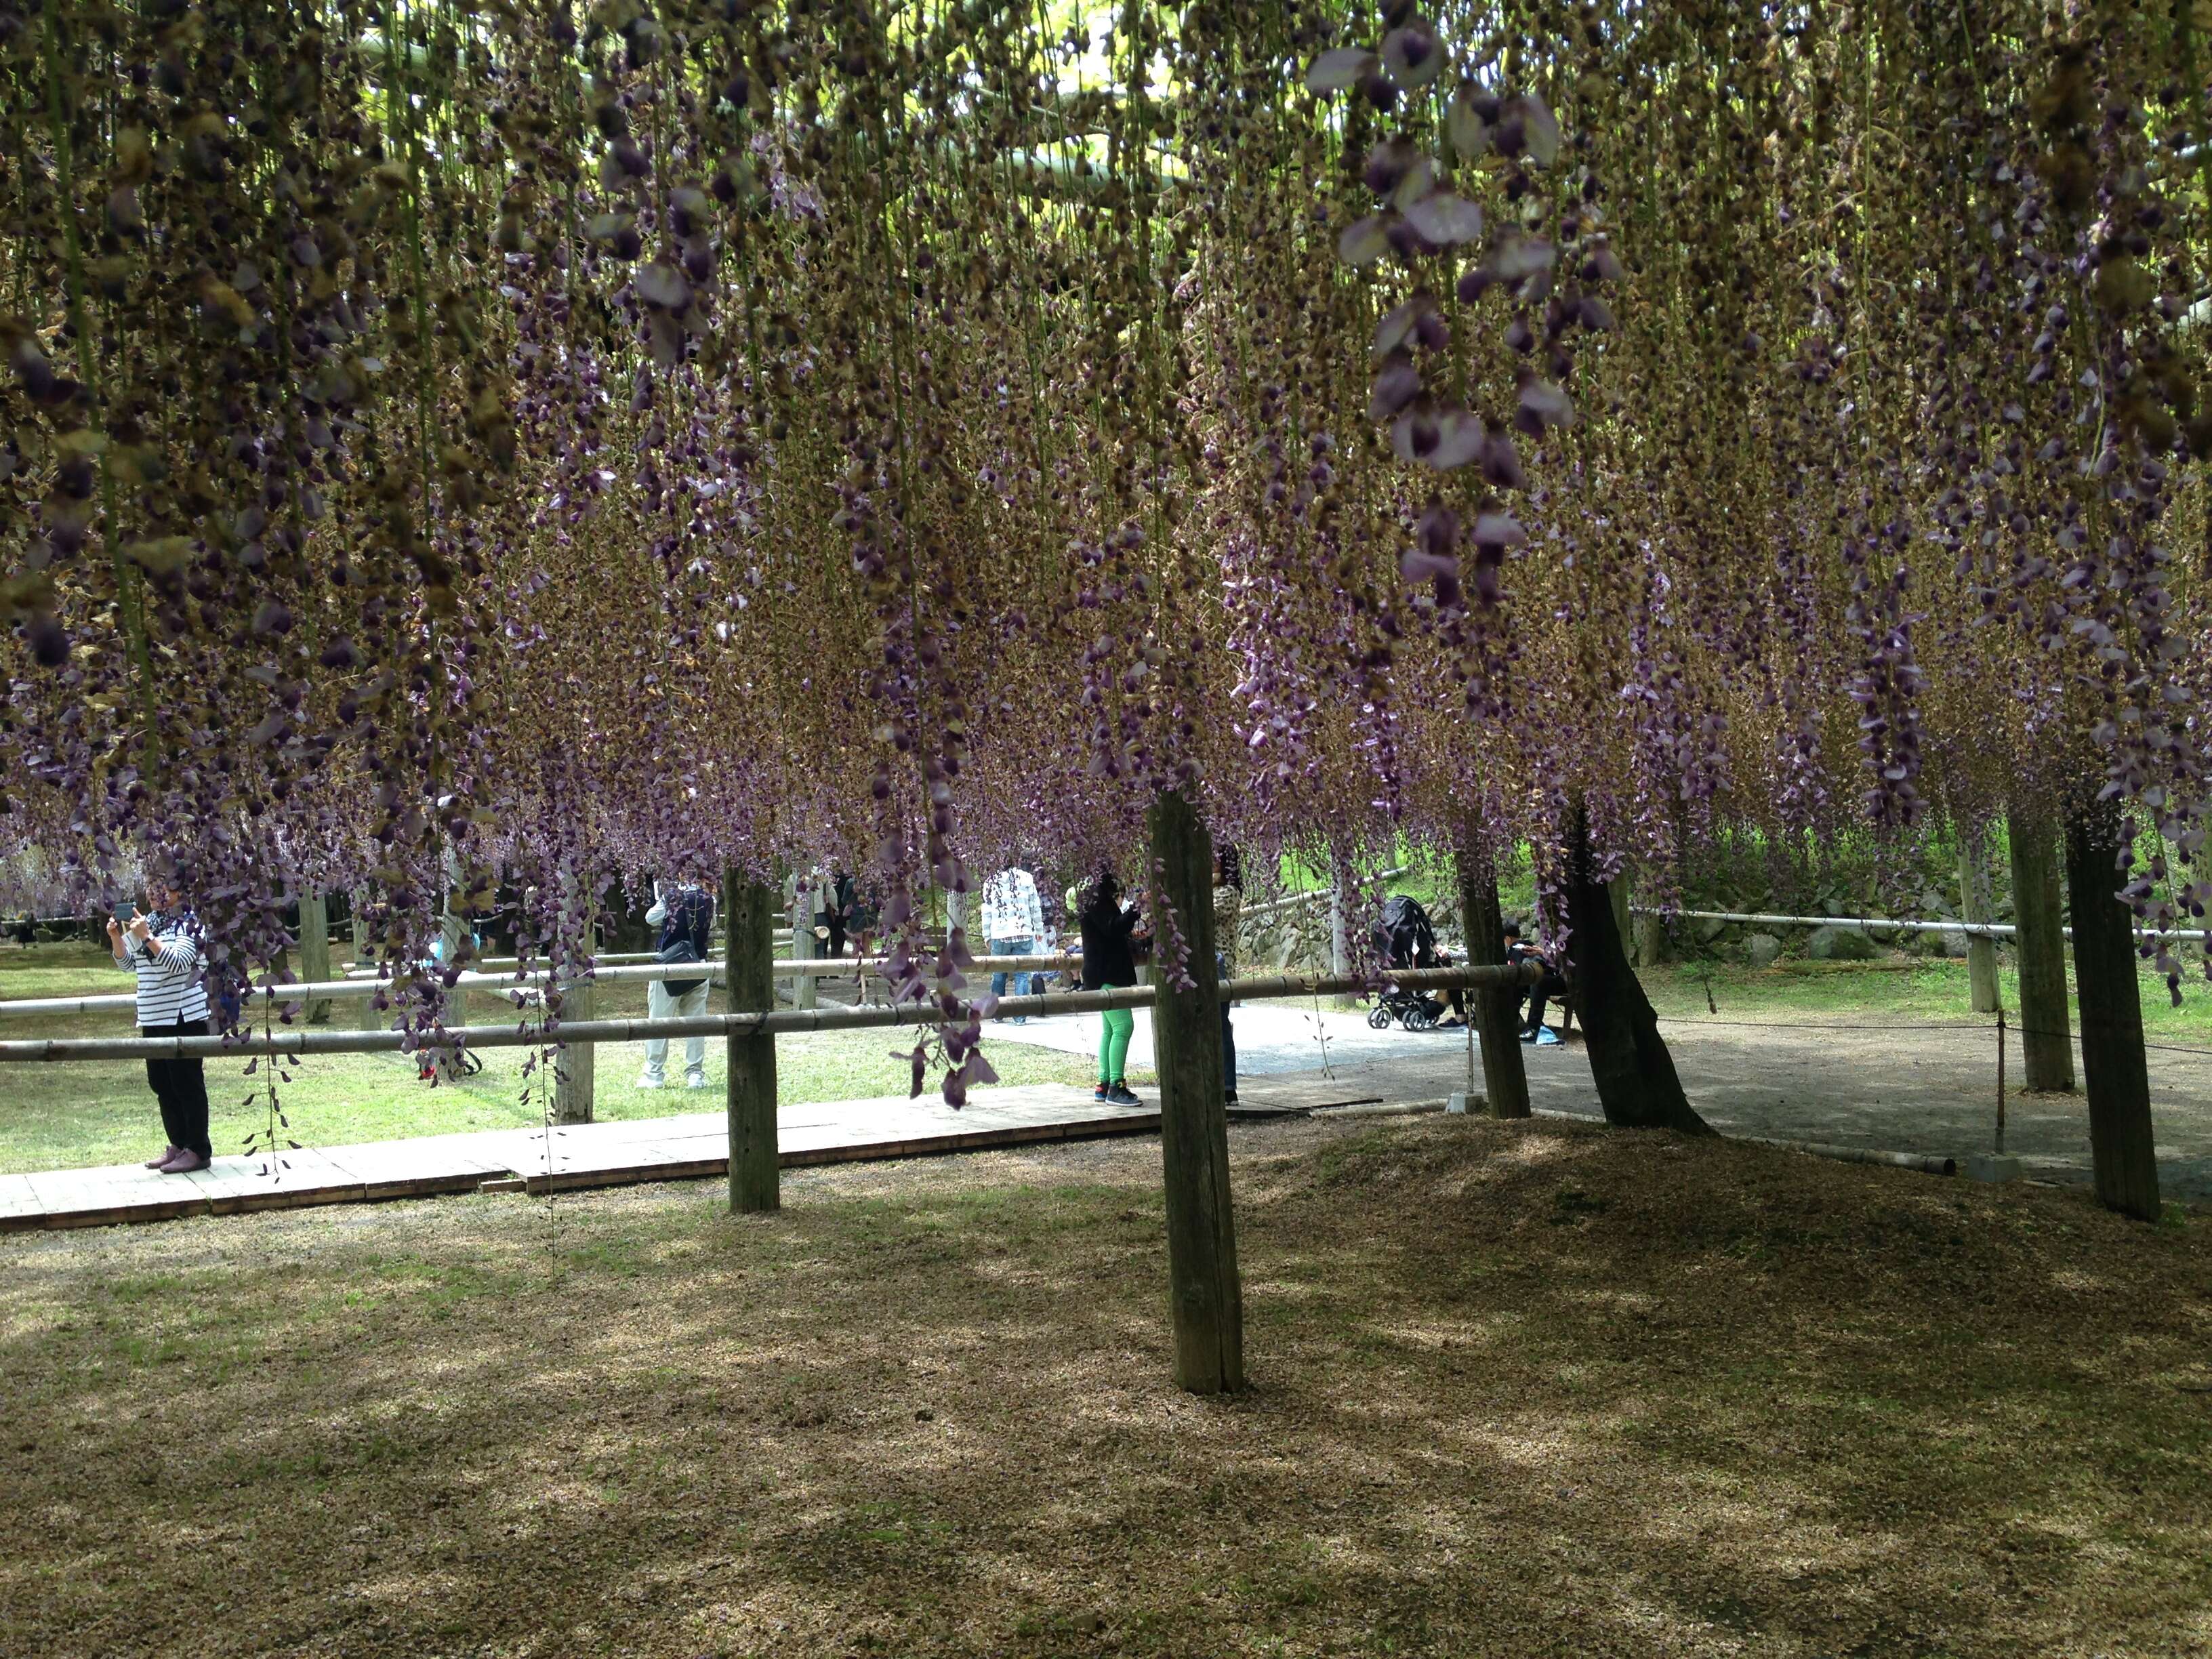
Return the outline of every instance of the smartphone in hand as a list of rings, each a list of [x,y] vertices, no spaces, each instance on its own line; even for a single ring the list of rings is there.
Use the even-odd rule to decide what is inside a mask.
[[[112,908],[113,920],[118,927],[126,931],[137,913],[135,904],[127,899],[118,902]]]

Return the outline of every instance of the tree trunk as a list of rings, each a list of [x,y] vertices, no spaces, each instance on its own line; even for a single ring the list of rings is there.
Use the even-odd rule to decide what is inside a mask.
[[[596,1045],[564,1046],[556,1057],[551,1121],[562,1125],[591,1123],[594,1118]],[[580,979],[562,984],[560,1018],[563,1024],[592,1019],[596,992],[590,979]],[[594,942],[587,938],[586,949]]]
[[[780,1208],[776,1060],[774,1035],[732,1033],[726,1040],[727,1067],[726,1100],[730,1148],[728,1175],[731,1210],[739,1213]],[[726,943],[726,1008],[732,1012],[775,1009],[775,982],[771,936],[780,905],[775,890],[732,868],[725,871],[723,887]]]
[[[1179,988],[1170,971],[1158,975],[1153,1018],[1160,1094],[1176,1383],[1200,1395],[1236,1392],[1243,1387],[1242,1302],[1229,1172],[1209,834],[1183,796],[1169,792],[1157,798],[1150,812],[1150,840],[1158,874],[1152,896],[1153,934],[1161,945],[1180,935],[1190,988]]]
[[[320,892],[301,895],[299,900],[301,978],[307,983],[329,982],[332,977],[326,898]],[[304,1022],[313,1025],[329,1022],[332,1002],[328,997],[309,1000],[304,1012]]]
[[[1992,920],[1987,871],[1979,836],[1960,826],[1959,866],[1963,919],[1969,924],[1986,925]],[[1996,1013],[2001,1006],[1996,945],[1990,938],[1969,936],[1966,945],[1972,1009],[1978,1013]]]
[[[2075,1086],[2065,964],[2056,833],[2049,821],[2014,813],[2008,821],[2020,984],[2020,1024],[2025,1057],[2026,1087],[2030,1091],[2069,1091]]]
[[[1518,1039],[1516,997],[1510,990],[1500,988],[1469,990],[1469,1009],[1476,1028],[1490,1113],[1498,1118],[1520,1119],[1531,1115],[1522,1045]],[[1504,965],[1503,918],[1493,864],[1478,828],[1467,830],[1458,860],[1462,907],[1468,962],[1476,965]]]
[[[1626,1127],[1672,1127],[1688,1133],[1713,1133],[1686,1101],[1669,1052],[1656,1029],[1656,1015],[1626,958],[1607,885],[1598,880],[1585,811],[1576,806],[1568,856],[1566,896],[1573,975],[1594,1083],[1607,1122]]]
[[[2108,804],[2100,804],[2076,814],[2068,825],[2067,856],[2074,951],[2095,1191],[2105,1206],[2140,1219],[2154,1220],[2160,1212],[2130,908],[2115,895],[2121,884],[2117,859],[2128,841],[2124,819]]]

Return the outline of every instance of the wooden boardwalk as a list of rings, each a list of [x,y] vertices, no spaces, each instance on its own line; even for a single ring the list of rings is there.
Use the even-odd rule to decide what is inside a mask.
[[[512,1128],[292,1152],[273,1172],[261,1157],[219,1156],[208,1170],[167,1176],[134,1165],[0,1176],[0,1231],[71,1228],[483,1190],[544,1192],[721,1176],[727,1164],[726,1122],[719,1110],[546,1128]],[[779,1109],[780,1160],[786,1166],[891,1158],[1033,1142],[1154,1131],[1160,1124],[1157,1109],[1096,1105],[1086,1092],[1058,1085],[989,1089],[957,1112],[933,1096],[793,1104]]]

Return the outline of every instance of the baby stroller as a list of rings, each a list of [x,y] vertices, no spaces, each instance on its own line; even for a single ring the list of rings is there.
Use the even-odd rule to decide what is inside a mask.
[[[1422,906],[1412,897],[1401,895],[1386,900],[1372,933],[1374,949],[1386,969],[1432,968],[1443,965],[1431,924]],[[1366,1018],[1370,1029],[1384,1030],[1395,1018],[1408,1032],[1432,1029],[1443,1016],[1443,1007],[1423,994],[1386,985]]]

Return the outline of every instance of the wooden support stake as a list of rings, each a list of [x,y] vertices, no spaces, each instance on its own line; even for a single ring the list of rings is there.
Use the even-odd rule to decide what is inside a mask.
[[[1979,837],[1960,827],[1959,864],[1963,919],[1970,924],[1986,924],[1992,921],[1988,879]],[[1969,935],[1966,946],[1972,1008],[1977,1013],[1995,1013],[2001,1006],[1995,942],[1988,937]]]
[[[461,884],[460,858],[451,844],[447,845],[443,856],[444,885],[441,921],[441,952],[443,963],[451,966],[461,959],[464,941],[471,936],[467,921],[453,908],[456,892]],[[464,1026],[471,1022],[471,1006],[466,992],[456,988],[448,994],[445,1019],[448,1026]]]
[[[1997,1095],[1994,1152],[2000,1156],[2004,1154],[2006,1129],[2006,1022],[2004,1012],[2001,1006],[1997,1012]]]
[[[564,1045],[556,1056],[551,1121],[562,1125],[590,1123],[594,1120],[597,1044]],[[594,1017],[595,989],[590,979],[569,981],[561,986],[560,1018],[562,1022],[590,1020]],[[587,930],[587,950],[597,944]]]
[[[1156,1055],[1159,1079],[1176,1383],[1200,1395],[1239,1391],[1244,1384],[1241,1294],[1229,1170],[1209,834],[1192,805],[1178,793],[1158,795],[1150,812],[1150,840],[1158,875],[1152,896],[1154,936],[1161,942],[1180,936],[1190,988],[1179,988],[1170,964],[1162,962],[1153,1011]]]
[[[2069,1091],[2075,1087],[2056,833],[2050,821],[2014,811],[2008,820],[2015,917],[2025,1087],[2033,1091]]]
[[[2067,872],[2095,1192],[2105,1206],[2147,1222],[2159,1218],[2160,1196],[2130,908],[2116,896],[2122,882],[2117,862],[2129,839],[2127,821],[2109,804],[2100,804],[2079,811],[2067,827]]]
[[[327,983],[332,979],[328,922],[327,902],[323,893],[303,893],[299,898],[301,978],[307,983]],[[310,1000],[304,1010],[304,1022],[313,1025],[329,1023],[332,1003],[327,997]]]
[[[368,890],[365,888],[353,890],[350,897],[350,929],[354,959],[357,964],[368,965],[374,959],[367,934],[365,917],[368,903]],[[386,1018],[374,1006],[375,996],[374,993],[357,1000],[358,1029],[364,1030],[386,1030]]]
[[[777,1074],[774,1034],[755,1035],[731,1035],[726,1040],[727,1071],[726,1097],[730,1149],[728,1176],[731,1210],[736,1213],[776,1210],[781,1206],[777,1135]],[[775,984],[771,934],[779,907],[777,893],[766,884],[731,868],[723,878],[723,908],[726,927],[726,1010],[732,1012],[775,1007]]]
[[[1511,989],[1471,989],[1465,996],[1480,1043],[1486,1091],[1492,1115],[1520,1120],[1531,1115],[1523,1056],[1516,1019],[1517,1000]],[[1458,856],[1461,896],[1468,962],[1474,964],[1504,965],[1503,921],[1493,863],[1476,827],[1468,827]]]

